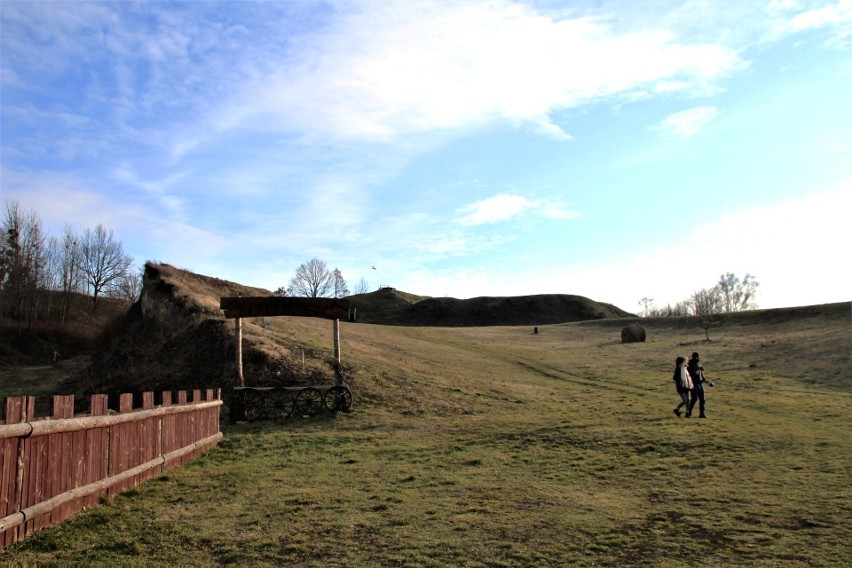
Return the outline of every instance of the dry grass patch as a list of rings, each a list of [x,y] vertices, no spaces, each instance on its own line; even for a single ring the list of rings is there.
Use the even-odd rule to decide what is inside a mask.
[[[342,324],[342,354],[349,367],[355,390],[354,412],[336,417],[227,426],[223,445],[184,467],[0,553],[0,563],[89,563],[299,566],[537,566],[604,565],[653,566],[708,565],[845,566],[852,563],[852,488],[850,484],[850,391],[830,367],[806,365],[811,348],[839,354],[839,364],[849,366],[850,321],[821,314],[797,327],[774,321],[725,324],[708,343],[701,328],[650,324],[647,343],[620,345],[617,326],[607,323],[542,326],[534,337],[528,328],[395,328]],[[717,386],[708,390],[708,420],[676,418],[671,411],[677,399],[670,377],[675,356],[700,351]],[[260,331],[288,336],[321,358],[331,350],[329,321],[295,319]],[[760,343],[790,350],[762,360]]]

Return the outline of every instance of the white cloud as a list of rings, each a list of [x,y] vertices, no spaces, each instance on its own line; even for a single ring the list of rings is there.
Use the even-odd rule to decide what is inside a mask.
[[[816,30],[826,30],[829,38],[823,43],[830,47],[845,49],[849,48],[849,40],[852,35],[852,0],[840,0],[836,2],[820,3],[781,0],[770,2],[765,8],[766,31],[762,40],[766,42],[771,42],[786,36]]]
[[[826,27],[846,26],[848,31],[849,23],[852,23],[852,1],[848,0],[841,0],[835,4],[812,9],[804,12],[799,13],[792,17],[789,23],[791,29],[795,31],[802,31]]]
[[[581,212],[566,209],[556,204],[550,203],[545,203],[540,209],[540,214],[546,218],[566,220],[581,217]]]
[[[710,106],[703,106],[686,110],[670,115],[658,124],[652,127],[654,131],[672,134],[688,138],[694,136],[705,126],[718,115],[718,108]]]
[[[571,219],[579,217],[581,213],[567,209],[556,203],[548,202],[540,199],[531,200],[519,195],[509,194],[499,194],[462,207],[459,211],[465,215],[456,219],[457,223],[473,226],[506,221],[518,216],[525,212],[531,212],[546,218],[555,219]]]
[[[215,113],[217,128],[231,128],[247,123],[329,139],[393,140],[402,135],[473,127],[497,119],[527,124],[539,132],[565,139],[571,136],[551,120],[551,112],[611,97],[631,98],[638,92],[706,92],[719,79],[743,66],[738,54],[724,46],[678,41],[672,33],[654,30],[616,31],[607,20],[543,14],[526,5],[500,1],[486,3],[396,2],[367,3],[338,14],[329,27],[298,39],[299,54],[279,61],[277,71],[249,84]]]
[[[521,196],[505,194],[501,194],[471,204],[462,208],[460,212],[467,213],[456,221],[466,225],[478,225],[505,221],[529,209],[537,208],[541,205],[541,201],[531,201]]]

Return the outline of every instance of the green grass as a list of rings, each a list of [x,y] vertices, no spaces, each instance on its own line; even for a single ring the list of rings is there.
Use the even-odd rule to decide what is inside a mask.
[[[332,417],[225,426],[223,444],[196,460],[0,552],[0,564],[237,565],[266,566],[688,566],[846,566],[852,564],[852,484],[850,480],[850,319],[842,312],[791,322],[725,324],[704,341],[704,329],[653,324],[647,343],[620,345],[620,328],[607,323],[543,326],[535,337],[528,328],[394,328],[343,324],[341,334],[343,357],[353,371],[354,413]],[[677,399],[670,377],[675,357],[699,350],[716,387],[708,390],[708,420],[678,418],[671,414]],[[274,322],[318,350],[330,348],[330,322],[283,318]]]

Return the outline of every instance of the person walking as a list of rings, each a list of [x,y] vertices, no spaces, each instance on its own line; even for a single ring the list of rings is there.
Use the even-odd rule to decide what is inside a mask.
[[[704,369],[700,362],[700,353],[694,352],[687,365],[687,371],[690,376],[693,387],[691,395],[691,400],[686,413],[686,417],[690,417],[696,402],[699,402],[699,409],[700,411],[699,418],[706,418],[705,410],[706,402],[704,383],[714,386],[713,381],[707,381],[704,376]]]
[[[673,411],[679,418],[681,414],[680,408],[685,406],[687,410],[686,416],[689,417],[690,393],[693,387],[693,384],[689,373],[686,367],[686,359],[683,357],[677,357],[673,376],[673,380],[676,386],[677,392],[681,399],[681,401]]]

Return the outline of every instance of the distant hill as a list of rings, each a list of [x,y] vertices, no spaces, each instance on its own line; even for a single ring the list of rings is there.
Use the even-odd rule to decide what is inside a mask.
[[[353,309],[356,322],[386,325],[452,327],[540,325],[635,316],[610,304],[598,302],[581,296],[558,294],[548,294],[508,297],[478,297],[469,299],[439,298],[418,296],[390,288],[383,288],[374,292],[349,297],[350,305]]]

